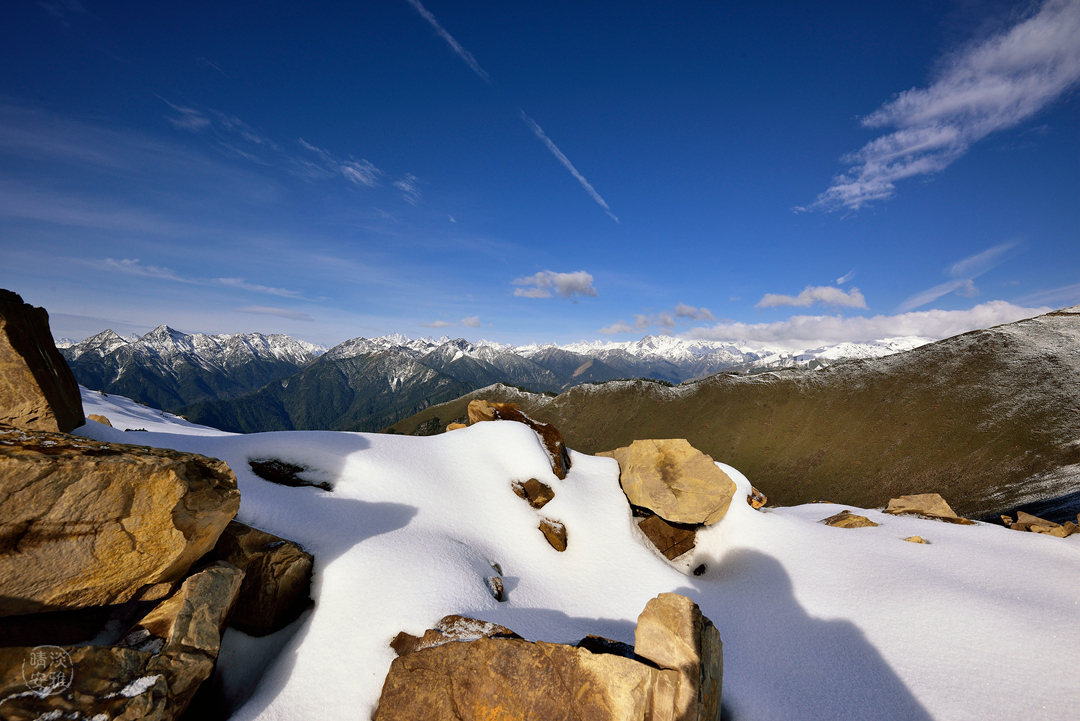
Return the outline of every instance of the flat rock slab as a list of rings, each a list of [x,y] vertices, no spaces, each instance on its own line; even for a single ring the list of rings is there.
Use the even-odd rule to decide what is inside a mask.
[[[647,509],[673,523],[710,525],[722,519],[729,507],[736,485],[714,462],[712,458],[694,448],[684,439],[649,439],[634,441],[630,446],[597,454],[617,460],[620,466],[620,483],[630,503]]]
[[[974,525],[975,522],[958,516],[944,499],[938,493],[927,493],[914,495],[902,496],[895,499],[891,499],[884,513],[896,515],[916,515],[961,525]]]
[[[239,507],[240,497],[234,474],[223,461],[189,453],[122,444],[102,443],[67,435],[0,427],[0,577],[3,581],[0,615],[15,615],[123,603],[137,596],[148,601],[166,595],[194,562],[209,552]]]
[[[696,541],[696,532],[693,527],[682,525],[676,526],[655,515],[651,515],[643,519],[638,523],[638,527],[661,553],[670,561],[694,548]]]
[[[11,291],[0,289],[0,423],[20,428],[67,433],[85,422],[78,383],[66,361],[55,346],[49,326],[48,312],[44,309],[24,303],[21,297]]]

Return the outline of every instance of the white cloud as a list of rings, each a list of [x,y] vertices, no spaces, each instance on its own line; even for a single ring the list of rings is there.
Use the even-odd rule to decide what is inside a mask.
[[[832,185],[809,206],[795,210],[855,208],[894,195],[896,182],[910,177],[938,173],[967,152],[971,145],[995,131],[1011,128],[1030,118],[1080,81],[1080,0],[1048,0],[1009,30],[963,48],[945,58],[934,81],[928,87],[907,89],[861,121],[869,128],[894,127],[896,131],[876,139],[842,160],[853,166],[849,172],[835,178]]]
[[[441,26],[433,15],[417,0],[407,0],[419,13],[434,28],[436,32],[467,65],[482,79],[487,83],[491,83],[491,77],[480,66],[470,52],[463,47]]]
[[[853,269],[843,276],[839,278],[835,281],[838,286],[846,283],[853,279],[857,272]]]
[[[808,286],[797,296],[784,295],[768,293],[754,307],[762,308],[782,306],[808,306],[818,303],[828,306],[837,307],[866,308],[865,298],[857,288],[852,288],[850,292],[845,292],[841,289],[830,286],[822,286],[814,287]]]
[[[770,344],[789,349],[796,349],[848,342],[860,342],[900,336],[917,336],[941,339],[969,331],[1024,319],[1050,311],[1050,307],[1023,307],[999,300],[984,303],[967,310],[934,310],[910,312],[891,316],[880,315],[871,317],[795,316],[784,321],[754,324],[734,323],[721,323],[711,327],[691,329],[684,337],[704,340],[741,341]]]
[[[519,278],[510,282],[514,285],[523,286],[533,286],[529,288],[517,288],[514,292],[514,296],[533,298],[547,298],[552,296],[552,290],[561,297],[568,298],[578,295],[595,297],[598,295],[593,285],[594,280],[592,275],[584,271],[578,271],[570,273],[558,273],[546,270],[529,277]]]
[[[973,280],[1003,262],[1008,252],[1018,245],[1013,242],[1000,244],[956,262],[947,269],[948,274],[954,279],[915,294],[903,301],[898,307],[898,312],[906,312],[930,303],[947,294],[953,292],[965,297],[974,297],[980,293]]]
[[[698,308],[684,304],[680,302],[674,309],[674,314],[676,317],[703,321],[715,321],[716,319],[712,313],[706,307]]]
[[[115,260],[111,258],[107,258],[94,264],[106,270],[132,275],[167,280],[192,284],[197,284],[199,281],[178,276],[170,269],[151,265],[147,266],[142,265],[138,259],[127,259]]]
[[[393,187],[401,191],[406,201],[415,206],[419,199],[420,193],[417,187],[417,177],[411,174],[406,174],[405,177],[392,183]],[[452,216],[450,221],[454,222]]]
[[[457,324],[455,323],[441,320],[437,320],[430,323],[423,323],[419,324],[423,327],[434,328],[441,328],[454,326]]]
[[[465,327],[480,327],[480,323],[479,316],[474,316],[470,317],[466,317],[461,320],[461,325]]]
[[[217,278],[213,281],[219,284],[244,290],[297,299],[304,299],[301,293],[291,290],[247,283],[241,278]]]
[[[481,326],[479,316],[463,317],[459,322],[441,320],[437,320],[430,323],[421,323],[421,327],[436,328],[454,327],[459,325],[465,327],[471,327],[475,328]]]
[[[522,119],[530,129],[546,146],[549,150],[564,166],[581,185],[594,201],[598,203],[617,224],[620,220],[613,214],[608,205],[592,186],[577,170],[569,160],[545,133],[539,125],[523,111],[520,111]]]
[[[1080,303],[1080,283],[1070,285],[1041,291],[1026,296],[1018,300],[1018,302],[1030,304],[1046,304],[1053,305],[1057,307],[1065,307]]]
[[[600,329],[599,332],[605,334],[613,334],[624,333],[639,332],[638,329],[630,326],[623,321],[620,320],[610,326],[605,327]]]
[[[302,312],[272,307],[258,306],[247,306],[234,309],[238,312],[276,316],[298,321],[313,322],[313,318],[307,314]]]
[[[177,128],[193,132],[197,132],[211,126],[211,120],[199,110],[189,107],[177,105],[159,96],[158,97],[180,115],[176,116],[166,116],[166,119]]]

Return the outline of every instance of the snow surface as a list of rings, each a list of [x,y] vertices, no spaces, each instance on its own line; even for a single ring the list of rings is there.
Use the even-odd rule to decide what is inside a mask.
[[[239,520],[298,542],[315,555],[314,610],[287,630],[261,640],[227,631],[221,655],[221,684],[238,704],[234,719],[368,719],[394,655],[388,643],[401,630],[418,635],[449,613],[505,625],[529,639],[571,643],[591,633],[632,644],[636,618],[649,599],[666,590],[682,593],[696,601],[719,630],[724,646],[723,707],[728,719],[1064,719],[1080,708],[1080,535],[1060,539],[984,524],[961,526],[824,503],[756,511],[742,501],[751,485],[736,469],[720,464],[739,487],[726,518],[698,534],[697,548],[670,564],[642,541],[619,485],[616,461],[574,453],[568,478],[558,481],[535,434],[521,424],[494,421],[431,437],[329,432],[282,432],[234,436],[187,423],[117,398],[84,391],[87,412],[104,412],[118,429],[90,422],[76,432],[107,442],[131,442],[197,452],[227,460],[236,473],[242,495]],[[270,457],[304,465],[333,480],[334,491],[282,487],[260,480],[249,471],[248,459]],[[532,477],[552,485],[556,498],[538,512],[512,493],[511,482]],[[569,535],[565,554],[551,549],[536,526],[541,516],[562,521]],[[818,523],[846,507],[881,524],[877,528],[839,529]],[[485,585],[499,563],[508,600],[496,603]],[[280,652],[255,689],[253,678],[279,646]],[[147,433],[123,433],[124,424],[147,428]],[[702,562],[708,570],[698,578],[688,573]],[[902,541],[919,534],[929,546]]]

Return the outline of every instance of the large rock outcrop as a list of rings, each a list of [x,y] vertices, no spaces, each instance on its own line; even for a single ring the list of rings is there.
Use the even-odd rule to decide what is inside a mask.
[[[22,428],[67,433],[85,422],[78,383],[64,358],[56,348],[50,331],[48,314],[46,309],[25,304],[19,295],[11,291],[0,289],[0,423]]]
[[[598,454],[618,460],[620,468],[620,482],[630,504],[648,509],[671,523],[710,525],[722,519],[726,513],[736,488],[735,484],[714,462],[712,458],[694,448],[684,439],[649,439],[634,441],[630,446]]]
[[[635,647],[591,636],[576,646],[521,640],[504,628],[454,616],[455,624],[478,624],[467,640],[455,642],[428,632],[439,645],[425,645],[415,636],[407,646],[395,638],[395,647],[402,655],[391,664],[374,718],[378,721],[465,721],[495,719],[577,719],[595,721],[717,721],[721,710],[722,647],[717,631],[690,600],[672,593],[651,600],[639,618]]]
[[[0,580],[0,615],[16,615],[121,603],[133,598],[152,600],[167,595],[195,561],[211,550],[239,507],[240,496],[234,475],[225,462],[195,454],[121,444],[108,444],[60,434],[0,427]]]

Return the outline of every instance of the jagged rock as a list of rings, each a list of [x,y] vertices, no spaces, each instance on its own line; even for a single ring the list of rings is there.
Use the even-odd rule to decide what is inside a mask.
[[[0,423],[26,429],[67,433],[85,422],[78,383],[64,358],[56,348],[49,326],[48,312],[43,308],[30,306],[15,292],[0,289]]]
[[[768,501],[767,497],[762,492],[751,486],[751,492],[747,497],[747,501],[750,506],[755,509],[759,509],[765,506]]]
[[[112,427],[110,420],[106,416],[98,414],[89,414],[87,417],[88,420],[92,420],[107,426]]]
[[[620,483],[631,505],[645,507],[670,522],[708,525],[718,522],[726,513],[737,486],[714,462],[712,458],[694,448],[684,439],[636,440],[629,446],[596,455],[615,458],[620,465]]]
[[[449,615],[442,618],[434,629],[427,630],[421,638],[404,632],[400,633],[389,643],[399,657],[409,653],[452,642],[472,641],[482,638],[522,639],[521,637],[510,629],[500,625],[457,615]]]
[[[649,601],[638,619],[635,631],[635,654],[652,661],[662,668],[675,670],[680,674],[675,693],[675,718],[681,721],[712,721],[720,719],[723,663],[722,643],[717,629],[694,602],[682,595],[671,593],[662,593]]]
[[[51,719],[99,719],[170,721],[181,716],[199,685],[211,674],[220,644],[220,632],[229,609],[241,586],[242,570],[220,562],[190,576],[173,596],[159,604],[128,633],[123,642],[112,646],[57,647],[52,646],[0,648],[0,701],[4,721]],[[38,672],[41,683],[53,683],[43,690],[55,693],[28,694],[24,668]]]
[[[1017,521],[1009,527],[1014,530],[1028,531],[1063,538],[1080,531],[1080,527],[1070,521],[1063,525],[1052,522],[1022,511],[1017,511]]]
[[[895,515],[912,515],[923,516],[961,525],[975,525],[974,521],[958,517],[945,500],[938,493],[928,493],[900,497],[895,499],[891,499],[884,513]]]
[[[538,527],[543,534],[550,545],[557,551],[564,552],[567,546],[567,535],[565,527],[563,523],[549,519],[543,518]]]
[[[191,564],[211,550],[239,506],[240,496],[233,473],[225,462],[195,454],[114,443],[103,443],[61,434],[0,428],[0,576],[3,580],[0,615],[14,615],[122,603],[134,597],[159,598],[184,576]]]
[[[822,520],[820,522],[832,527],[848,528],[875,527],[879,525],[866,517],[854,514],[845,509],[839,513]]]
[[[522,423],[530,427],[538,434],[546,449],[552,464],[552,470],[559,479],[565,479],[571,464],[568,450],[564,444],[560,433],[554,425],[536,422],[519,410],[516,403],[491,403],[478,399],[470,402],[468,408],[469,425],[479,422],[497,420],[508,420]]]
[[[551,487],[543,483],[536,479],[530,479],[524,482],[514,481],[512,487],[516,495],[525,500],[534,508],[540,509],[554,498],[554,492]]]
[[[916,535],[902,539],[902,540],[914,543],[921,544],[928,544],[928,542],[920,536]]]
[[[454,422],[447,425],[446,430],[447,431],[457,430],[458,429],[467,427],[467,424]]]
[[[503,581],[500,576],[492,576],[486,578],[486,582],[491,593],[495,600],[501,602],[505,600],[505,593]]]
[[[214,558],[226,561],[240,568],[245,574],[237,602],[229,618],[229,625],[250,635],[261,636],[278,631],[294,621],[310,603],[310,585],[314,558],[297,544],[232,520],[222,533],[212,554]]]
[[[639,521],[638,526],[659,551],[667,558],[671,560],[692,549],[696,542],[696,532],[693,527],[688,527],[684,525],[673,525],[656,515],[651,515]]]
[[[280,485],[291,487],[315,487],[328,491],[333,491],[333,486],[328,482],[318,482],[301,478],[301,474],[310,472],[311,469],[285,461],[277,459],[265,459],[263,460],[250,460],[249,465],[253,473],[264,480]]]

